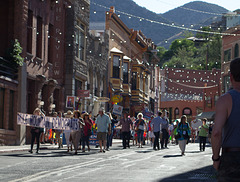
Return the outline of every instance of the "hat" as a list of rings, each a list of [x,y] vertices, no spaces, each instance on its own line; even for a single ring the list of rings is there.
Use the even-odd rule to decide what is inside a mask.
[[[86,111],[82,116],[83,120],[85,116],[89,116],[89,115]]]
[[[66,118],[71,118],[73,115],[72,111],[70,110],[69,109],[65,115]]]
[[[99,111],[104,112],[104,108],[100,108]]]
[[[76,112],[77,114],[78,112],[78,117],[81,117],[80,111],[76,110],[74,110],[73,115],[74,117]]]

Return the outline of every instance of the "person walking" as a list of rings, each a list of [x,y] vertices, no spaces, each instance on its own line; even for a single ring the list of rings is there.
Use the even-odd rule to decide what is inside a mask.
[[[83,126],[83,130],[82,145],[82,152],[85,152],[85,144],[87,145],[88,149],[88,151],[90,151],[89,140],[90,135],[91,137],[92,131],[92,125],[93,125],[92,121],[89,117],[89,115],[86,111],[83,115],[83,120],[85,125]]]
[[[190,136],[191,132],[190,128],[187,122],[187,118],[186,115],[182,115],[181,118],[179,125],[178,123],[177,131],[177,135],[181,136],[178,139],[179,146],[181,151],[181,155],[184,156],[185,154],[185,150],[187,142],[187,140],[190,138],[187,136]]]
[[[151,147],[153,147],[155,136],[152,129],[151,125],[152,119],[153,121],[154,117],[152,114],[151,119],[148,124],[148,137],[151,143]]]
[[[206,140],[208,136],[209,128],[210,127],[206,124],[207,120],[205,117],[203,120],[202,118],[202,126],[199,127],[199,135],[200,143],[199,141],[200,151],[205,151]]]
[[[80,138],[81,138],[82,130],[84,123],[81,117],[80,118],[81,114],[78,110],[75,110],[73,113],[73,117],[74,119],[78,119],[78,126],[77,130],[73,131],[71,131],[71,137],[73,142],[75,153],[73,154],[77,155],[77,152],[79,144]]]
[[[107,133],[107,146],[106,150],[108,151],[110,146],[112,146],[112,141],[114,132],[115,124],[118,123],[117,118],[114,114],[113,117],[109,111],[108,114],[108,115],[111,121],[111,133],[109,133],[111,134]]]
[[[159,140],[160,134],[161,125],[163,122],[162,113],[160,110],[158,113],[158,116],[154,118],[151,122],[151,124],[152,130],[155,136],[154,144],[153,146],[153,150],[160,150],[159,144]]]
[[[143,138],[144,130],[144,126],[147,127],[146,124],[146,123],[143,118],[143,114],[141,113],[140,112],[137,116],[138,119],[136,121],[136,125],[135,125],[137,133],[138,140],[139,146],[139,148],[143,148]]]
[[[65,139],[67,144],[67,152],[69,152],[69,147],[71,147],[71,152],[72,150],[72,139],[70,139],[71,131],[72,130],[64,130]],[[73,116],[73,114],[71,110],[68,110],[66,116],[65,114],[65,118],[72,118]]]
[[[169,128],[168,112],[168,111],[163,112],[165,113],[165,116],[161,119],[164,119],[161,121],[163,121],[161,125],[162,131],[162,136],[161,145],[161,149],[167,148],[165,149],[169,148],[167,147],[169,136],[168,128]]]
[[[130,128],[131,128],[133,124],[130,118],[128,118],[128,113],[125,112],[122,119],[121,119],[119,124],[118,126],[122,125],[120,126],[122,126],[121,133],[122,131],[122,137],[123,149],[126,149],[126,147],[130,148]]]
[[[99,141],[100,151],[98,152],[105,152],[107,139],[107,133],[110,134],[111,132],[111,121],[109,117],[109,116],[104,113],[104,109],[102,108],[99,109],[99,114],[97,118],[96,119],[95,123],[97,127],[97,138]],[[104,146],[104,149],[101,147]]]
[[[36,139],[37,146],[36,151],[36,153],[39,153],[40,145],[40,136],[41,132],[39,127],[31,127],[31,149],[28,151],[31,153],[33,153],[33,148],[35,140]],[[36,108],[33,113],[33,115],[39,116],[43,116],[43,114],[42,114],[40,109],[38,108]]]
[[[235,58],[237,59],[232,60],[230,64],[230,80],[233,88],[219,98],[216,105],[216,109],[215,122],[213,126],[212,137],[212,148],[213,156],[212,154],[213,165],[216,170],[218,170],[218,181],[239,181],[240,177],[240,139],[239,141],[240,135],[240,114],[239,110],[240,106],[240,58]],[[222,154],[220,158],[220,151],[222,147]]]

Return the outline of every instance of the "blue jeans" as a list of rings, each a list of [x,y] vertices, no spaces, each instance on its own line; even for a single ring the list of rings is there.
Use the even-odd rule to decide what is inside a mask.
[[[137,132],[138,140],[139,143],[143,141],[143,138],[144,130],[139,129]]]
[[[82,148],[85,149],[85,143],[89,148],[89,136],[83,136],[82,139]]]

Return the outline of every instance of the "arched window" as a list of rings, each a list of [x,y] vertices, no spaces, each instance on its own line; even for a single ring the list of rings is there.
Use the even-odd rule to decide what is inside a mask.
[[[187,107],[183,109],[182,114],[185,115],[192,115],[192,110],[189,108]]]
[[[239,56],[239,46],[240,45],[236,44],[234,50],[234,58],[240,57]]]

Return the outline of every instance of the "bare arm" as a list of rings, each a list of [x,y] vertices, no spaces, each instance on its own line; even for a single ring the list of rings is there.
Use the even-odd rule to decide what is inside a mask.
[[[229,115],[229,110],[227,109],[232,107],[231,95],[227,94],[220,97],[216,105],[216,109],[215,122],[213,129],[212,136],[212,146],[213,158],[216,159],[220,156],[220,152],[222,139],[222,130],[226,122]],[[218,170],[219,166],[219,161],[213,163],[215,169]]]

